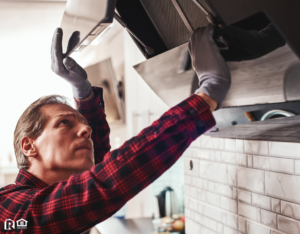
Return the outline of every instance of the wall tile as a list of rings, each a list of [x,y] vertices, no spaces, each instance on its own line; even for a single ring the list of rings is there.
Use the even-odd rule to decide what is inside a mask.
[[[227,165],[218,163],[204,161],[200,161],[200,177],[206,179],[217,182],[227,184]]]
[[[197,151],[197,153],[196,157],[202,159],[213,161],[215,160],[215,154],[214,150],[201,149],[197,149],[196,153]]]
[[[268,155],[268,142],[266,141],[258,141],[248,140],[244,140],[244,147],[245,153],[254,154],[264,155]]]
[[[276,230],[271,230],[271,234],[287,234]]]
[[[287,173],[294,174],[294,160],[290,159],[278,158],[270,157],[266,157],[253,155],[253,167],[259,169],[269,170],[278,172],[282,172]]]
[[[194,218],[194,214],[195,212],[189,209],[185,208],[185,215],[187,219],[193,219]]]
[[[271,198],[271,202],[272,210],[273,212],[280,213],[281,211],[281,201],[277,199]]]
[[[246,219],[243,218],[239,216],[238,218],[239,224],[239,231],[243,233],[246,233]]]
[[[272,156],[281,156],[288,157],[296,159],[300,159],[300,144],[298,143],[279,142],[271,142],[270,140],[269,145],[269,155]]]
[[[191,157],[191,150],[193,149],[189,148],[187,149],[186,150],[183,155],[185,157]]]
[[[231,198],[236,199],[237,197],[237,188],[233,188],[233,197]]]
[[[236,151],[240,153],[243,153],[244,151],[244,140],[236,139]]]
[[[214,153],[215,157],[215,161],[218,162],[222,162],[222,151],[216,151],[215,149]]]
[[[272,228],[277,229],[277,218],[276,220],[277,215],[276,214],[262,209],[261,212],[261,223]]]
[[[209,181],[208,180],[202,179],[202,189],[204,190],[208,190],[208,185]]]
[[[201,231],[198,233],[205,234],[217,234],[217,233],[203,226],[201,226]]]
[[[226,234],[238,234],[238,232],[237,231],[226,226],[223,226],[223,233]]]
[[[220,224],[214,220],[199,214],[195,219],[195,221],[197,221],[200,225],[208,228],[216,232],[220,229],[220,232],[223,228],[223,226],[224,225]]]
[[[251,204],[251,192],[246,191],[242,190],[238,190],[238,201],[242,201],[242,202]]]
[[[198,160],[194,158],[186,158],[188,157],[184,158],[184,173],[187,175],[198,177],[199,175],[199,160]],[[193,163],[193,168],[194,169],[190,170],[190,161],[194,162]]]
[[[235,164],[236,164],[236,153],[234,152],[229,152],[223,151],[221,155],[222,155],[222,162],[226,163]]]
[[[295,174],[300,175],[300,160],[295,160]]]
[[[241,166],[247,167],[247,158],[246,154],[238,153],[236,154],[237,158],[237,163],[240,167]]]
[[[192,158],[197,158],[198,156],[198,149],[196,148],[190,148],[190,152],[192,152],[190,154]]]
[[[252,205],[260,207],[266,209],[271,210],[271,198],[266,196],[261,195],[253,193],[252,194]]]
[[[200,202],[199,207],[201,206],[200,210],[198,207],[198,212],[201,214],[206,216],[219,222],[226,224],[226,221],[222,220],[222,210],[220,209],[209,205],[204,202]]]
[[[191,197],[193,198],[197,198],[197,188],[193,187],[191,187]]]
[[[261,218],[260,217],[260,209],[243,203],[238,202],[238,214],[246,218],[248,218],[254,221],[259,222],[260,222]]]
[[[201,226],[197,223],[189,219],[186,219],[186,234],[190,234],[201,233]]]
[[[192,177],[187,175],[185,175],[184,178],[184,183],[190,185],[192,184]]]
[[[266,179],[265,177],[266,183],[266,195],[278,198],[297,203],[300,203],[300,198],[299,194],[300,188],[300,177],[298,176],[289,175],[266,171],[265,173]]]
[[[207,203],[214,206],[220,207],[220,196],[213,193],[208,192],[204,190],[198,189],[197,192],[197,199],[199,200]]]
[[[218,138],[206,136],[201,136],[201,148],[214,149],[219,150],[223,150],[224,148],[224,138]]]
[[[184,187],[184,192],[186,196],[190,196],[191,198],[191,186],[185,184]]]
[[[279,230],[286,233],[291,234],[296,234],[300,233],[300,222],[280,215],[278,215],[278,230]]]
[[[281,214],[285,215],[286,216],[300,220],[300,205],[284,201],[281,201]]]
[[[217,183],[209,181],[208,182],[208,191],[222,195],[233,199],[236,199],[236,192],[234,187],[230,187],[230,186]]]
[[[224,141],[224,149],[228,151],[236,152],[236,139],[231,139],[225,138]]]
[[[192,199],[188,197],[185,197],[185,208],[189,209],[190,210],[195,210],[197,206],[197,204],[196,200]]]
[[[209,205],[204,202],[199,202],[199,206],[198,209],[199,213],[207,217],[222,223],[227,226],[237,230],[238,228],[238,216],[229,212],[223,210]]]
[[[238,187],[247,189],[258,192],[263,193],[264,193],[264,171],[249,168],[239,167],[238,168]]]
[[[253,167],[253,156],[251,155],[247,155],[247,157],[248,167],[251,168]]]
[[[247,234],[270,234],[270,229],[264,226],[251,222],[248,221],[246,224]]]
[[[199,233],[204,234],[295,234],[300,234],[300,198],[299,194],[300,188],[300,176],[300,144],[251,140],[229,139],[205,136],[196,140],[184,154],[185,190],[186,233],[191,234]],[[194,169],[189,171],[191,158],[193,162]]]
[[[200,148],[201,146],[201,141],[200,143],[201,139],[200,141],[201,137],[199,137],[191,143],[192,148],[193,147]]]
[[[230,185],[236,186],[237,182],[237,170],[236,166],[230,165],[228,163],[227,168],[227,173],[228,171],[227,175],[228,179],[227,177],[227,183]]]
[[[231,212],[233,213],[237,213],[237,201],[235,200],[230,199],[225,197],[221,197],[221,208]]]
[[[203,180],[199,178],[195,177],[190,177],[191,179],[191,183],[190,184],[195,187],[200,188],[200,189],[203,188]]]

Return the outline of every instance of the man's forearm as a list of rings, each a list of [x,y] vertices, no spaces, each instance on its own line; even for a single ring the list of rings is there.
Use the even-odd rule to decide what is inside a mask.
[[[196,93],[196,95],[200,96],[210,107],[210,111],[212,112],[217,108],[218,104],[214,99],[204,93]]]

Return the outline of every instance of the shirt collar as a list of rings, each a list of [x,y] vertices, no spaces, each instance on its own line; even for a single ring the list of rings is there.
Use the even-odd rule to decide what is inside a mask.
[[[39,188],[44,188],[48,186],[47,184],[29,172],[25,170],[21,169],[19,172],[17,177],[15,181],[16,185],[26,185]]]

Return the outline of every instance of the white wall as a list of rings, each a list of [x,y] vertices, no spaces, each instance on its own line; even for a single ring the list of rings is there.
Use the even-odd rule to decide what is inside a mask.
[[[1,122],[0,147],[0,165],[8,164],[8,154],[14,152],[13,147],[13,132],[18,119],[27,106],[40,97],[45,95],[56,94],[64,95],[70,98],[72,97],[71,88],[67,83],[55,75],[51,70],[50,53],[50,49],[53,32],[60,24],[65,4],[57,2],[53,3],[23,2],[0,2],[0,63],[1,89],[0,93],[1,107],[0,124]]]

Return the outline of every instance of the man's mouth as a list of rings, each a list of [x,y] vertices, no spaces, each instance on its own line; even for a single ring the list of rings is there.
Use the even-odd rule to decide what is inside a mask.
[[[82,143],[84,144],[80,144],[76,149],[77,150],[85,149],[88,150],[92,150],[92,145],[89,143]]]

